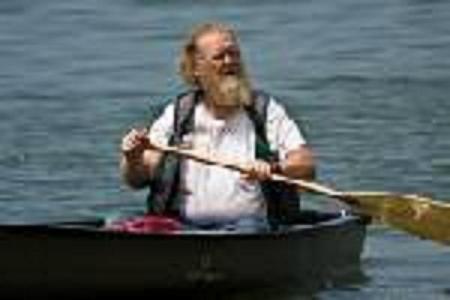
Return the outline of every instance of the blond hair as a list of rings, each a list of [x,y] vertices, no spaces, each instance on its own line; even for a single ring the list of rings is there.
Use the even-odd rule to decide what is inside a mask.
[[[180,55],[179,64],[179,72],[183,80],[189,85],[194,86],[198,86],[198,81],[195,72],[195,65],[196,55],[198,50],[197,46],[197,42],[199,38],[208,33],[217,32],[229,34],[232,38],[237,40],[236,34],[234,30],[230,27],[224,24],[216,22],[211,22],[207,23],[203,23],[195,27],[189,35],[184,44]]]

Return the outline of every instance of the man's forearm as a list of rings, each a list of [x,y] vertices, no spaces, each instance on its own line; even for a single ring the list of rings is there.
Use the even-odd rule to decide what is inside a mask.
[[[289,152],[286,159],[281,163],[281,172],[285,175],[292,178],[299,178],[307,180],[313,180],[315,177],[315,163],[313,155],[311,150],[305,146],[304,146],[299,149]]]
[[[133,188],[138,189],[145,187],[148,183],[150,178],[150,171],[144,162],[143,157],[139,158],[129,159],[122,154],[120,166],[122,177],[126,184]]]
[[[136,157],[127,157],[122,153],[120,165],[122,176],[125,182],[132,188],[139,189],[147,186],[149,182],[154,175],[157,168],[162,157],[162,153],[148,149]]]

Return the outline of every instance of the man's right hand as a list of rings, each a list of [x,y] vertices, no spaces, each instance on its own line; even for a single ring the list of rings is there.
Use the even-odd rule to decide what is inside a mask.
[[[148,137],[148,129],[135,129],[133,128],[123,137],[121,145],[121,150],[124,156],[129,160],[136,160],[141,159],[143,154],[144,150],[151,148],[151,144]]]
[[[155,150],[148,136],[148,129],[131,129],[123,138],[120,146],[122,155],[120,165],[122,175],[126,183],[130,186],[137,189],[142,188],[147,186],[150,178],[153,176],[162,156],[161,152]]]

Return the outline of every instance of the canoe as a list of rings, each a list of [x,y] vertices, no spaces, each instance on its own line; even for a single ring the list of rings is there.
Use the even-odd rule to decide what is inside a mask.
[[[160,233],[146,234],[134,234],[104,230],[105,221],[100,219],[84,221],[69,221],[46,224],[12,224],[0,225],[0,264],[1,268],[0,291],[11,293],[23,291],[60,291],[78,293],[82,291],[101,291],[120,292],[124,291],[212,289],[216,290],[237,289],[286,284],[305,284],[309,282],[322,282],[358,269],[366,231],[367,219],[347,213],[327,213],[315,211],[303,211],[297,223],[276,231],[260,233],[242,233],[230,231],[190,231],[167,234]]]

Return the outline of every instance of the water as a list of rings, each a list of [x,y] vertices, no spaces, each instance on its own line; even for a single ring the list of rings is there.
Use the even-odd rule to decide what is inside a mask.
[[[247,64],[256,85],[270,91],[281,99],[304,128],[319,160],[319,180],[343,190],[383,190],[424,194],[443,201],[450,198],[450,120],[450,103],[447,98],[450,93],[450,3],[443,1],[404,0],[400,1],[247,1],[152,1],[148,0],[110,1],[2,0],[0,8],[0,223],[22,223],[96,216],[105,216],[143,209],[145,192],[132,192],[121,183],[118,171],[118,149],[121,136],[132,125],[145,124],[150,115],[150,106],[167,98],[181,88],[176,73],[176,56],[188,28],[202,20],[220,20],[230,23],[239,31]],[[450,254],[449,249],[379,225],[371,226],[363,256],[362,270],[367,280],[340,286],[331,286],[308,295],[292,293],[274,298],[296,299],[450,299]],[[338,203],[319,199],[325,208],[337,208]],[[249,295],[239,295],[239,299],[251,299]]]

